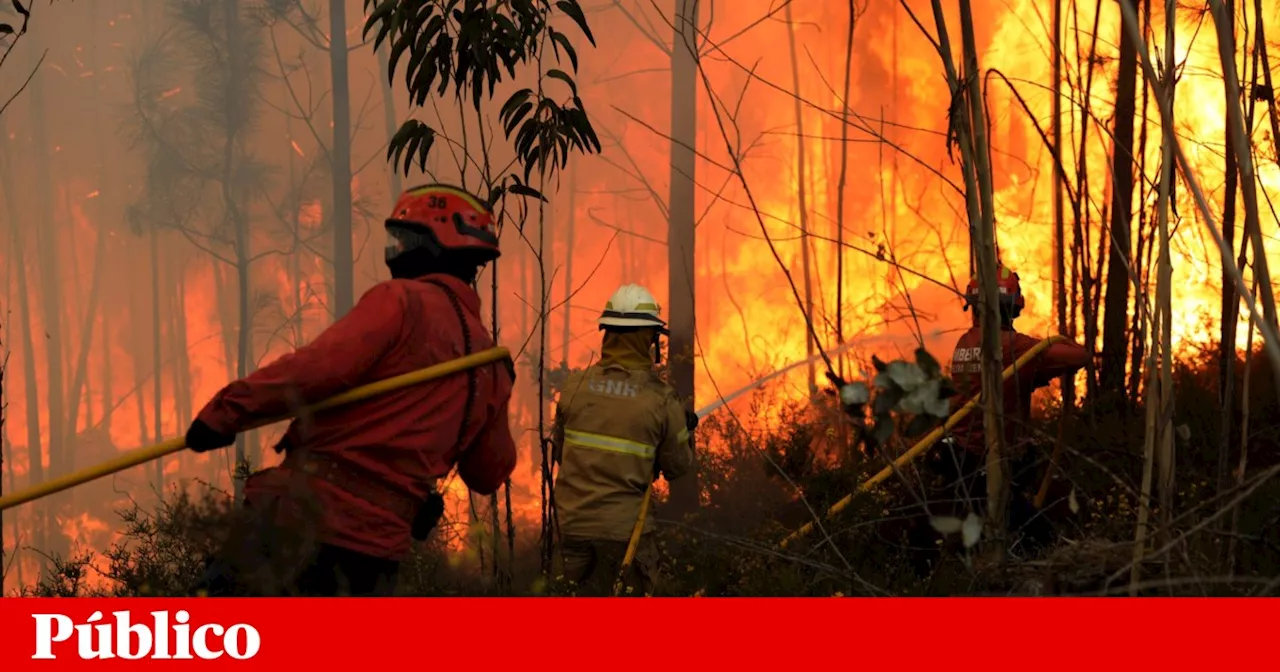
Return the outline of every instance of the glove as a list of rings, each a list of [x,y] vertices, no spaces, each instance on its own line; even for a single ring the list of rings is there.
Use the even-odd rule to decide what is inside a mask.
[[[512,384],[514,384],[517,378],[517,371],[513,359],[510,357],[506,357],[501,360],[510,376]]]
[[[694,412],[685,410],[686,426],[689,432],[693,432],[697,427],[699,423],[699,416]]]
[[[200,453],[229,446],[235,442],[235,434],[225,434],[218,432],[201,420],[196,419],[191,425],[185,436],[185,443],[187,447],[195,452]]]

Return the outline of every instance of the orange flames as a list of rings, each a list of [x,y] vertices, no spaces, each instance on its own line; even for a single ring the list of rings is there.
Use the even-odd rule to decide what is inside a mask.
[[[798,87],[788,51],[788,25],[766,0],[718,3],[702,64],[714,97],[699,84],[696,195],[697,402],[702,407],[768,371],[807,357],[807,335],[797,303],[767,237],[804,297],[807,244],[809,292],[822,346],[835,347],[837,314],[845,339],[859,339],[855,354],[893,356],[914,348],[916,336],[942,356],[969,321],[952,290],[968,280],[968,241],[962,198],[940,176],[960,181],[945,146],[949,97],[938,54],[896,2],[865,3],[854,34],[849,99],[843,93],[847,17],[842,3],[793,3]],[[8,235],[3,243],[6,280],[6,488],[30,482],[29,436],[39,436],[42,475],[51,477],[49,433],[68,418],[49,418],[47,359],[61,348],[68,407],[79,406],[73,441],[77,468],[179,432],[207,399],[235,375],[236,273],[172,230],[161,230],[161,368],[155,372],[148,235],[136,235],[125,225],[124,206],[140,193],[141,160],[118,146],[111,157],[95,156],[91,126],[98,107],[53,104],[90,73],[123,104],[130,90],[120,65],[81,61],[73,42],[84,35],[50,35],[49,70],[77,69],[81,77],[45,77],[51,126],[45,150],[31,146],[30,114],[23,99],[6,112],[8,145],[25,158],[56,147],[54,213],[62,295],[46,302],[34,224],[22,228],[25,267],[19,267]],[[669,174],[670,78],[665,55],[616,11],[590,16],[600,48],[583,50],[579,84],[605,146],[604,157],[581,157],[548,206],[547,274],[549,280],[547,365],[585,366],[599,355],[595,317],[618,284],[640,281],[662,296],[668,293],[665,214]],[[998,78],[987,79],[1001,257],[1020,272],[1029,301],[1020,328],[1036,336],[1053,331],[1052,160],[1037,131],[1051,126],[1049,8],[1036,0],[976,3],[982,66],[1005,74],[1031,109],[1030,119]],[[306,241],[285,254],[265,254],[252,265],[255,316],[251,369],[314,337],[330,320],[327,176],[287,214]],[[1178,19],[1178,130],[1203,186],[1221,203],[1223,91],[1214,34],[1204,18],[1187,13]],[[1222,264],[1186,190],[1179,187],[1173,240],[1175,340],[1184,347],[1214,338]],[[1091,105],[1099,120],[1087,130],[1089,247],[1096,251],[1109,195],[1109,116],[1113,113],[1119,16],[1115,3],[1104,3]],[[360,120],[352,153],[356,202],[367,199],[375,218],[355,217],[357,293],[382,277],[379,215],[394,195],[379,164],[387,134],[369,116]],[[528,243],[510,227],[504,234],[498,294],[502,344],[539,356],[538,273]],[[516,521],[522,526],[538,519],[538,402],[524,366],[510,422],[524,453],[512,481]],[[115,494],[98,501],[80,499],[53,510],[51,529],[79,547],[103,550],[115,537]],[[328,152],[308,134],[292,138],[282,117],[268,108],[253,139],[256,154],[282,165]],[[106,279],[88,350],[85,394],[70,400],[100,235],[106,235]],[[201,478],[228,489],[230,455],[183,455],[161,465],[167,484]],[[1064,76],[1074,86],[1093,23],[1092,2],[1067,11]],[[255,252],[282,248],[274,208],[259,199],[252,208]],[[36,507],[24,506],[5,519],[5,548],[37,539]],[[38,182],[22,173],[9,194],[25,217],[37,217]],[[366,48],[352,52],[352,96],[371,87],[376,61]],[[152,466],[112,478],[107,492],[144,493],[156,477]],[[1159,127],[1152,104],[1143,177],[1151,185],[1159,174]],[[136,22],[109,20],[98,39],[108,46],[134,45]],[[770,385],[778,399],[806,396],[804,368]],[[437,142],[434,175],[405,181],[455,180],[449,145]],[[1080,147],[1079,100],[1065,101],[1064,145]],[[272,462],[275,430],[260,432],[251,458],[256,466]],[[35,360],[36,427],[28,427],[26,357]],[[450,516],[467,520],[466,487],[452,478]],[[19,317],[15,275],[25,271],[31,305],[27,323]],[[1267,192],[1280,190],[1280,166],[1266,159],[1257,166]],[[49,305],[64,311],[58,343],[46,338]],[[742,179],[733,174],[717,114],[742,162]],[[27,582],[36,574],[37,559],[27,552],[21,558]],[[932,31],[928,3],[907,3]],[[1152,52],[1159,53],[1162,17],[1153,16]],[[283,176],[271,175],[272,204],[279,205]],[[1069,176],[1082,164],[1072,148],[1063,159]],[[802,100],[803,137],[796,128],[795,95]],[[1154,208],[1154,189],[1134,210]],[[843,156],[846,174],[843,200],[838,190]],[[536,244],[536,212],[525,233]],[[954,13],[947,15],[953,37],[960,31]],[[32,333],[32,352],[23,346],[23,329]],[[158,95],[165,100],[183,91],[176,86]],[[158,411],[152,384],[162,379]],[[312,128],[332,126],[322,113]],[[653,13],[647,2],[626,5]]]

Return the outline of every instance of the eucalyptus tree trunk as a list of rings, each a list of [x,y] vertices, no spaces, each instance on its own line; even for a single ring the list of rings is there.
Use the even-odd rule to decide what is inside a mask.
[[[87,420],[89,427],[93,425],[92,395],[83,394],[88,386],[89,356],[93,343],[94,326],[99,312],[105,268],[107,263],[106,252],[108,233],[99,214],[91,284],[89,290],[89,299],[81,329],[78,354],[76,359],[70,396],[75,401],[69,405],[65,431],[69,439],[68,443],[74,447],[82,395],[87,397],[85,401]],[[67,469],[75,469],[74,453],[67,455]],[[99,208],[100,213],[105,208]],[[101,337],[106,338],[105,332]]]
[[[1112,161],[1113,182],[1110,229],[1110,256],[1107,270],[1105,303],[1103,318],[1103,359],[1100,374],[1100,387],[1106,394],[1116,393],[1116,402],[1123,405],[1125,384],[1126,342],[1129,325],[1129,301],[1132,205],[1134,185],[1134,126],[1136,99],[1137,47],[1121,32],[1120,41]],[[1117,0],[1140,10],[1143,0]]]
[[[1224,2],[1217,0],[1210,3],[1218,39],[1221,63],[1227,90],[1227,117],[1228,127],[1231,131],[1231,150],[1236,154],[1242,199],[1245,207],[1245,232],[1255,250],[1252,271],[1258,283],[1259,297],[1263,312],[1263,320],[1274,334],[1277,327],[1277,316],[1275,300],[1269,273],[1269,267],[1260,225],[1260,209],[1257,190],[1257,181],[1253,159],[1253,149],[1243,117],[1241,88],[1235,61],[1233,31],[1230,15],[1226,11]]]
[[[102,393],[102,415],[100,422],[105,434],[109,437],[113,419],[115,402],[113,389],[114,377],[113,357],[111,350],[111,329],[110,310],[104,304],[104,308],[101,312],[102,322],[100,345],[103,358],[103,369],[101,381]]]
[[[59,227],[52,210],[54,199],[51,180],[38,178],[34,196],[37,202],[35,234],[39,277],[42,324],[45,346],[47,416],[50,420],[47,432],[50,475],[59,475],[64,472],[65,374],[62,354],[63,334],[63,309],[64,301],[58,240]],[[43,73],[38,73],[32,78],[26,93],[31,104],[32,174],[38,176],[53,175],[50,158],[53,154],[48,132]],[[51,529],[46,542],[46,552],[65,556],[70,552],[69,539]],[[50,506],[57,507],[66,501],[66,494],[50,497]]]
[[[226,222],[233,232],[234,258],[236,271],[238,319],[235,378],[247,376],[251,354],[251,337],[253,325],[253,315],[250,303],[251,282],[250,265],[250,234],[247,214],[241,208],[234,182],[241,128],[241,120],[235,107],[236,96],[233,87],[238,85],[238,78],[249,76],[239,59],[233,57],[228,59],[225,125],[225,136],[222,149],[221,195]],[[234,497],[238,504],[243,497],[248,438],[244,432],[237,435],[235,443],[235,460],[232,471]],[[238,54],[240,19],[237,0],[227,0],[224,4],[224,19],[226,27],[226,46],[230,54]]]
[[[25,241],[22,229],[22,221],[16,198],[5,197],[10,231],[10,264],[16,276],[17,299],[19,318],[22,324],[21,337],[21,356],[25,393],[26,436],[28,457],[28,485],[37,484],[45,480],[39,410],[40,405],[34,345],[34,330],[26,265]],[[47,526],[47,502],[34,502],[30,509],[33,537],[29,544],[40,549],[46,548]],[[7,195],[18,194],[11,169],[11,152],[0,150],[0,185]],[[3,122],[0,118],[0,138],[8,138]],[[44,556],[39,555],[42,575],[47,565]]]
[[[569,167],[569,197],[565,234],[566,243],[564,291],[563,296],[563,320],[561,361],[568,368],[570,360],[570,350],[572,338],[572,303],[574,287],[574,259],[575,231],[577,207],[577,161],[572,161]]]
[[[1052,146],[1055,153],[1053,185],[1054,241],[1054,297],[1058,332],[1064,334],[1071,334],[1068,316],[1067,279],[1066,257],[1067,253],[1064,204],[1064,193],[1066,176],[1063,171],[1063,140],[1062,123],[1063,119],[1062,98],[1063,94],[1062,0],[1052,0],[1053,43],[1052,66]],[[1075,393],[1074,374],[1062,376],[1060,383],[1064,410],[1074,406]]]
[[[354,304],[354,271],[352,229],[352,213],[353,207],[351,185],[352,180],[350,135],[351,131],[345,0],[329,0],[330,36],[329,52],[332,84],[333,126],[333,140],[330,154],[332,185],[334,204],[331,218],[333,229],[333,257],[334,291],[333,312],[335,319],[345,315]]]
[[[1236,213],[1239,184],[1238,168],[1234,152],[1227,151],[1225,155],[1223,199],[1222,232],[1224,247],[1221,281],[1222,288],[1219,343],[1219,376],[1218,385],[1221,425],[1219,430],[1216,490],[1220,494],[1226,491],[1229,481],[1228,467],[1232,433],[1230,425],[1234,412],[1234,394],[1236,359],[1236,328],[1239,306],[1239,297],[1233,285],[1228,267],[1234,252]],[[1230,106],[1232,93],[1224,78],[1224,88],[1225,104]],[[1226,9],[1228,19],[1234,26],[1233,3],[1228,3]],[[1224,146],[1231,146],[1231,129],[1226,127]],[[1233,34],[1233,43],[1229,49],[1234,53],[1235,48]],[[1244,238],[1242,247],[1247,247],[1247,237]],[[1261,24],[1262,17],[1258,16],[1254,19]]]
[[[797,151],[796,158],[796,167],[799,207],[801,262],[803,276],[804,308],[807,319],[814,319],[814,308],[811,265],[809,250],[808,191],[806,152],[807,139],[803,117],[802,88],[800,77],[792,5],[789,1],[785,6],[784,13],[788,29],[788,37],[793,85]],[[812,331],[806,329],[805,333],[809,398],[814,398],[817,394],[815,359],[815,344]]]
[[[669,216],[667,244],[668,260],[668,309],[670,334],[669,349],[670,381],[677,394],[689,409],[695,408],[694,385],[696,317],[695,201],[698,77],[700,55],[698,51],[699,37],[697,31],[700,0],[676,0],[676,12],[673,18],[674,36],[671,53],[672,84],[671,101]],[[696,471],[670,484],[669,506],[675,514],[691,511],[698,506],[700,487]]]
[[[162,440],[162,418],[163,384],[161,298],[161,257],[159,253],[159,232],[154,225],[148,235],[151,272],[151,306],[152,340],[153,428],[153,442],[159,444]],[[158,496],[163,499],[165,481],[164,472],[164,458],[154,460],[155,480]]]
[[[997,539],[991,550],[1000,560],[1004,559],[1010,484],[1005,472],[1002,361],[1003,350],[1000,324],[997,276],[998,261],[995,246],[994,209],[990,157],[985,110],[981,89],[981,72],[978,59],[970,0],[960,0],[960,9],[969,129],[971,144],[969,170],[973,171],[978,193],[967,192],[975,262],[979,284],[982,351],[981,370],[988,494],[987,537]]]
[[[183,291],[185,286],[185,279],[181,270],[182,266],[171,267],[172,283],[177,290],[169,294],[167,303],[168,307],[167,328],[169,336],[167,346],[171,352],[170,379],[173,391],[174,412],[173,416],[176,421],[176,432],[183,433],[189,426],[192,412],[190,372],[186,341],[185,315]],[[176,456],[178,467],[179,480],[189,475],[186,468],[193,456],[186,450]]]
[[[1173,143],[1174,121],[1166,118],[1162,123],[1161,171],[1157,201],[1157,218],[1159,255],[1156,297],[1156,309],[1153,313],[1151,336],[1153,341],[1148,358],[1146,400],[1146,432],[1144,444],[1144,462],[1129,591],[1132,597],[1138,594],[1150,514],[1149,506],[1153,477],[1158,468],[1158,484],[1161,506],[1162,529],[1166,530],[1171,517],[1173,478],[1171,339],[1171,273],[1168,220],[1173,184],[1176,175]],[[1175,62],[1174,58],[1176,5],[1174,0],[1165,0],[1164,71],[1162,77],[1165,87],[1166,109],[1173,109]]]

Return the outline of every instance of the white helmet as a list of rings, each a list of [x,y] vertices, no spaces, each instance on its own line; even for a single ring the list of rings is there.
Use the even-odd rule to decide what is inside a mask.
[[[633,283],[619,287],[608,301],[598,323],[601,329],[612,327],[656,327],[662,333],[667,333],[665,322],[660,318],[661,308],[654,297],[645,287]]]

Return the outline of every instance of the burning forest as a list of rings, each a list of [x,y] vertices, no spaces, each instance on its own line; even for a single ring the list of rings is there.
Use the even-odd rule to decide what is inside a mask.
[[[655,438],[630,505],[649,526],[626,524],[615,566],[643,565],[654,595],[1269,594],[1280,582],[1279,340],[1271,271],[1280,216],[1280,124],[1269,57],[1280,48],[1280,2],[1125,0],[850,0],[406,2],[364,0],[25,0],[0,7],[0,301],[4,497],[186,435],[218,392],[300,348],[395,285],[389,255],[420,239],[395,237],[417,185],[449,185],[423,202],[491,217],[501,255],[474,277],[484,335],[509,351],[514,378],[506,418],[518,460],[493,494],[479,494],[464,466],[440,468],[441,519],[398,563],[396,593],[414,595],[574,595],[564,556],[574,540],[563,517],[593,513],[564,483],[581,428],[569,410],[589,381],[652,303],[664,327],[646,374],[687,413],[693,461],[678,479]],[[283,422],[241,432],[213,451],[178,450],[3,508],[4,595],[189,594],[214,551],[235,536],[250,473],[282,463]],[[487,224],[455,214],[457,235],[484,235]],[[449,302],[428,319],[454,324]],[[634,284],[653,297],[620,299]]]

